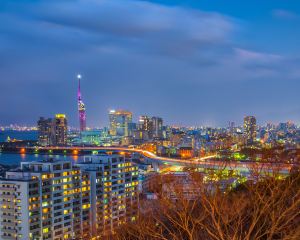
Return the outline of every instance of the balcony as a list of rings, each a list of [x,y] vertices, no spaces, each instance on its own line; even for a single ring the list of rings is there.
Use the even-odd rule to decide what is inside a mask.
[[[2,221],[1,224],[1,226],[4,226],[14,228],[17,224],[14,222],[6,222]]]
[[[15,240],[16,238],[12,236],[7,236],[1,235],[1,238],[0,239],[7,240]]]
[[[1,219],[14,220],[17,218],[13,215],[7,215],[1,214],[0,217]]]
[[[17,230],[13,229],[7,229],[1,228],[1,231],[6,233],[15,234],[17,233]]]
[[[9,213],[13,214],[17,211],[16,210],[15,208],[2,208],[1,211],[3,213]]]
[[[13,199],[16,197],[13,195],[0,194],[0,199]]]
[[[0,187],[0,191],[13,191],[13,192],[17,190],[13,187]]]

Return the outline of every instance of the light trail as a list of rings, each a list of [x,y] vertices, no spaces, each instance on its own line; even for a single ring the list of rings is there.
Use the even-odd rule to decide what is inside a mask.
[[[248,162],[227,161],[217,160],[213,160],[218,156],[215,154],[199,158],[184,159],[180,159],[165,157],[158,156],[152,152],[141,149],[132,148],[116,147],[39,147],[38,150],[60,150],[65,151],[63,150],[80,151],[76,153],[84,151],[98,151],[96,150],[113,151],[126,152],[139,153],[145,157],[150,159],[164,163],[170,164],[174,164],[186,166],[190,166],[203,168],[230,169],[242,169],[256,171],[282,171],[289,172],[293,166],[293,164],[277,163],[270,163]],[[29,149],[37,149],[35,148],[26,148]]]

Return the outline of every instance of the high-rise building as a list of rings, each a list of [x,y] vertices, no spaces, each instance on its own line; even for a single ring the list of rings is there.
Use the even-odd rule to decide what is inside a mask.
[[[147,116],[140,116],[139,118],[139,122],[138,126],[139,130],[147,131],[147,132],[152,130],[152,125],[151,118]]]
[[[135,139],[140,139],[146,141],[144,140],[162,139],[163,137],[163,119],[158,117],[140,116],[138,126],[137,132],[136,130],[135,135]]]
[[[54,134],[55,132],[54,141],[54,145],[58,146],[62,146],[67,145],[67,136],[68,128],[66,115],[62,114],[56,114],[54,121]]]
[[[73,165],[71,161],[56,161],[50,160],[31,162],[22,162],[20,170],[14,170],[6,172],[6,178],[0,178],[0,239],[37,240],[90,239],[94,237],[99,237],[112,233],[119,225],[136,220],[138,203],[138,167],[134,166],[130,157],[123,154],[112,153],[86,157],[84,162]]]
[[[80,132],[85,131],[86,129],[86,111],[84,102],[82,100],[81,90],[80,85],[81,75],[79,75],[77,76],[78,82],[77,101],[78,103],[78,111]]]
[[[132,123],[132,113],[128,111],[120,110],[110,110],[109,114],[110,130],[110,134],[113,136],[118,136],[125,137],[129,136],[130,131],[129,130],[129,124]]]
[[[89,182],[82,177],[79,169],[72,166],[71,161],[44,161],[42,162],[21,162],[21,170],[17,171],[10,171],[6,173],[6,178],[0,180],[0,210],[1,218],[0,239],[12,239],[29,240],[42,239],[46,240],[67,239],[73,239],[77,236],[84,236],[83,227],[89,225],[89,211],[85,211],[89,206]]]
[[[153,135],[153,130],[152,132],[153,127],[152,122],[150,117],[144,115],[139,117],[138,128],[138,135],[142,136],[142,140],[147,140],[152,139]]]
[[[47,119],[42,117],[38,120],[37,126],[38,124],[38,142],[40,146],[49,146],[53,144],[53,135],[54,137],[53,128],[53,119],[49,118],[47,118]]]
[[[67,145],[67,138],[68,128],[66,115],[62,114],[56,114],[55,118],[54,119],[50,118],[46,119],[42,117],[39,120],[37,124],[38,126],[38,142],[40,146],[62,146]]]
[[[246,116],[244,119],[244,132],[246,139],[247,144],[253,144],[255,142],[256,136],[256,118],[253,116]]]
[[[83,171],[87,172],[89,176],[91,197],[93,196],[91,200],[91,224],[92,228],[91,231],[93,236],[102,236],[113,232],[115,228],[127,222],[131,222],[136,220],[138,204],[138,167],[133,165],[131,158],[127,157],[123,154],[110,154],[112,155],[103,154],[96,156],[92,156],[86,157],[84,162],[77,164]]]
[[[163,119],[159,117],[152,117],[152,123],[153,137],[155,138],[159,138],[159,139],[163,138]]]
[[[229,122],[228,125],[228,131],[230,135],[233,135],[235,127],[235,123],[233,122]]]

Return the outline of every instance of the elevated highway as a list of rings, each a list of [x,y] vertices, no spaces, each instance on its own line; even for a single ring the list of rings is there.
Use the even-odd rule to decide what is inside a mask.
[[[234,161],[224,161],[216,159],[217,155],[211,155],[203,157],[187,159],[181,159],[166,157],[157,156],[157,155],[149,151],[144,150],[135,148],[117,147],[44,147],[32,148],[19,148],[17,152],[24,153],[32,153],[51,154],[64,155],[62,154],[79,155],[86,155],[95,153],[115,151],[123,153],[138,153],[146,158],[159,164],[166,164],[182,166],[191,167],[205,168],[216,169],[234,169],[242,171],[267,172],[272,172],[289,173],[293,166],[293,164],[279,163],[270,163],[250,162],[242,161],[244,162]]]

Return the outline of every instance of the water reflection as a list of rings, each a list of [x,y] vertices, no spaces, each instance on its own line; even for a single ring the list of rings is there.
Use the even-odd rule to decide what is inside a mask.
[[[83,156],[77,156],[59,155],[55,155],[35,154],[16,154],[4,153],[0,153],[0,164],[11,165],[18,165],[21,163],[19,162],[32,161],[36,161],[53,159],[54,160],[70,160],[74,162],[77,162],[83,159]]]

